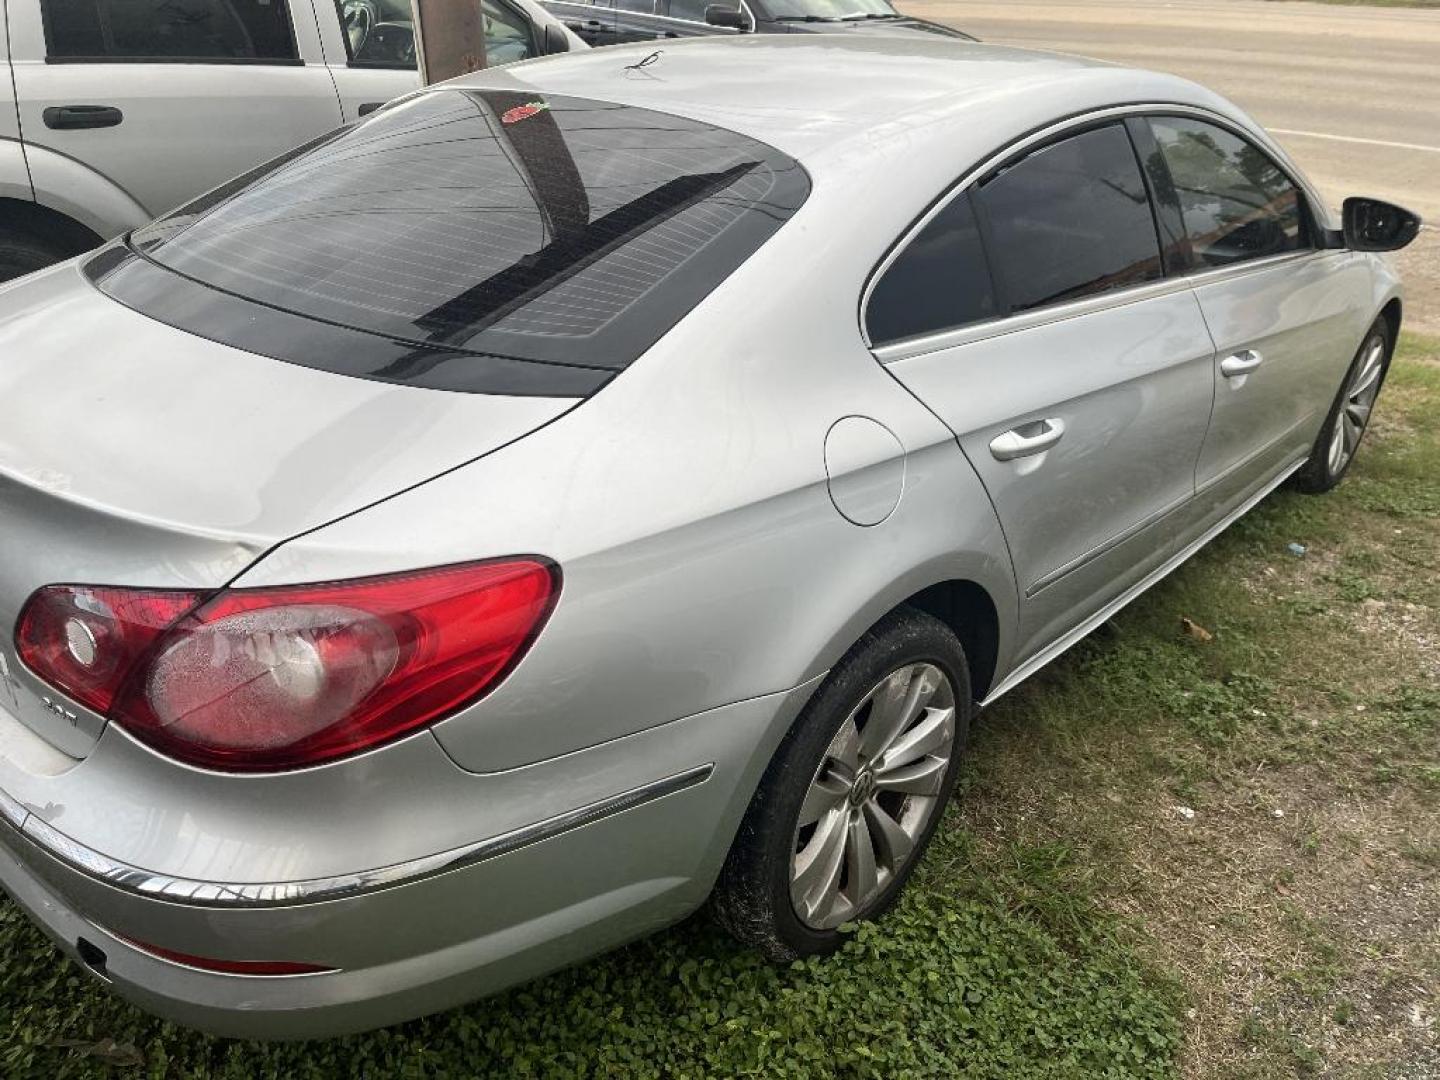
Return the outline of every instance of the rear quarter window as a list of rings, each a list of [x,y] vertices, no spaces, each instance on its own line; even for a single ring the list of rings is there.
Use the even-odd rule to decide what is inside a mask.
[[[226,187],[132,235],[131,248],[150,267],[166,271],[186,298],[185,304],[161,296],[162,290],[125,287],[121,268],[107,270],[101,288],[154,316],[205,336],[247,337],[246,319],[206,315],[205,307],[242,304],[275,313],[267,326],[250,328],[248,341],[231,342],[284,359],[345,373],[454,390],[543,393],[603,380],[629,364],[757,249],[801,206],[810,188],[800,164],[766,145],[720,127],[638,108],[582,99],[494,90],[445,90],[417,95],[263,172],[247,183]],[[274,320],[281,315],[307,320],[306,330],[277,345]],[[522,389],[497,389],[496,370],[523,374]]]
[[[874,347],[940,332],[996,316],[997,308],[990,273],[969,193],[963,193],[944,206],[907,244],[878,280],[870,296],[866,316],[866,328]]]

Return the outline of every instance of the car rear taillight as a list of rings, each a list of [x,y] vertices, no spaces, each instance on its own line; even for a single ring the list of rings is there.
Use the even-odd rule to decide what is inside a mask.
[[[45,681],[97,713],[108,714],[125,676],[169,627],[201,601],[201,594],[183,591],[135,590],[102,587],[52,586],[37,591],[24,606],[17,627],[17,647],[21,660]]]
[[[196,593],[62,585],[42,588],[28,600],[17,627],[18,654],[38,676],[162,752],[195,765],[231,771],[271,771],[307,766],[367,749],[439,720],[484,695],[512,668],[544,623],[558,594],[558,572],[551,564],[528,558],[463,565],[380,578],[313,585],[223,591],[206,600]]]

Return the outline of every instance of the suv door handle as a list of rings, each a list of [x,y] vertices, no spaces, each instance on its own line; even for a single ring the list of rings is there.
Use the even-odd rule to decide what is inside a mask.
[[[123,113],[119,108],[99,105],[70,105],[46,107],[42,113],[42,120],[48,128],[58,130],[111,127],[119,125],[123,119]]]
[[[991,453],[997,460],[1007,461],[1044,452],[1059,442],[1065,431],[1064,421],[1058,417],[1039,420],[1020,425],[994,438],[989,444]]]
[[[384,102],[367,102],[359,105],[357,109],[357,116],[364,117],[380,109],[384,104]]]
[[[1253,371],[1260,366],[1263,361],[1263,356],[1256,350],[1242,350],[1222,360],[1220,366],[1221,374],[1228,378],[1232,378],[1245,375]]]

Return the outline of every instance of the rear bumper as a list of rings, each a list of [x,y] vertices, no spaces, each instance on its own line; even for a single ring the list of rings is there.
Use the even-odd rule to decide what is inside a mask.
[[[158,873],[112,859],[57,832],[38,816],[44,809],[10,800],[0,825],[0,883],[65,952],[136,1004],[176,1022],[232,1037],[315,1038],[378,1027],[456,1005],[587,957],[677,921],[704,902],[764,765],[814,683],[793,690],[717,709],[628,738],[632,773],[653,778],[556,814],[437,855],[349,874],[256,884]],[[167,960],[131,945],[130,940],[212,959],[301,962],[333,969],[313,975],[262,976],[215,973]],[[616,752],[611,744],[571,754],[549,779],[545,763],[534,767],[536,806],[553,806],[553,785]],[[676,758],[677,749],[696,765],[654,778],[654,771]]]
[[[228,1036],[265,1039],[311,1038],[364,1030],[454,1006],[598,952],[680,919],[703,900],[706,888],[695,867],[651,854],[675,842],[677,823],[706,814],[715,798],[702,785],[480,864],[415,883],[314,904],[250,908],[199,907],[146,897],[88,878],[7,828],[0,843],[0,882],[64,952],[138,1006],[179,1023]],[[294,976],[244,976],[204,971],[157,957],[130,944],[117,933],[182,951],[229,958],[291,959],[322,964],[349,963],[336,971]],[[703,837],[684,831],[686,842],[703,843]]]

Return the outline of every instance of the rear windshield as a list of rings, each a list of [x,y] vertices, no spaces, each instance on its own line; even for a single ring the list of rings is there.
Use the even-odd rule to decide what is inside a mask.
[[[131,235],[130,248],[141,260],[221,297],[307,320],[388,343],[347,350],[311,326],[287,338],[270,325],[233,344],[327,370],[449,389],[510,392],[521,364],[520,391],[564,393],[587,380],[533,365],[586,369],[605,377],[623,369],[770,237],[803,202],[810,185],[799,163],[762,144],[723,128],[639,108],[559,96],[489,90],[449,90],[418,95],[236,182]],[[210,322],[198,315],[194,297],[179,303],[164,288],[126,286],[116,274],[117,299],[204,336],[244,337],[255,320],[215,311]]]

